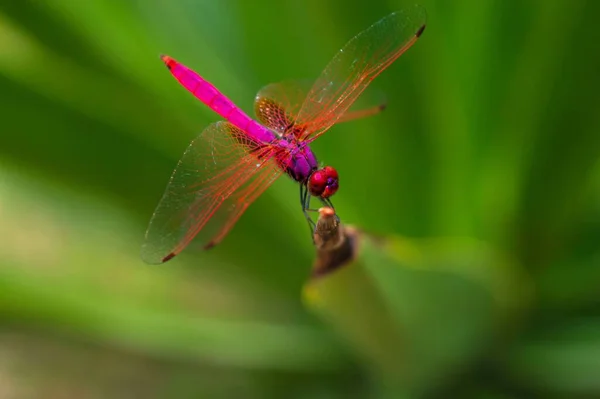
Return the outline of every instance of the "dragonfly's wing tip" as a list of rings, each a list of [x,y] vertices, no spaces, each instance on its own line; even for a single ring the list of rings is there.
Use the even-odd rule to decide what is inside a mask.
[[[171,252],[166,256],[162,256],[164,252],[158,251],[152,246],[146,243],[142,246],[140,256],[142,260],[147,264],[152,265],[159,265],[173,258],[176,254],[175,252]]]
[[[421,25],[419,29],[417,31],[415,35],[418,39],[421,36],[424,31],[426,27],[426,24],[422,24],[424,25]]]
[[[142,254],[141,258],[143,262],[149,265],[159,265],[165,262],[164,261],[162,258],[149,257],[146,255]]]
[[[170,260],[176,256],[176,253],[172,252],[165,256],[166,257],[162,258],[161,263],[164,263]]]

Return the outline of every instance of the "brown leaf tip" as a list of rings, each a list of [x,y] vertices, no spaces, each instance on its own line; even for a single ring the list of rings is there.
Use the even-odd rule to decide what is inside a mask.
[[[313,237],[315,245],[318,250],[332,249],[339,245],[343,237],[342,230],[343,230],[340,225],[340,221],[333,209],[328,207],[323,207],[318,210],[319,214],[319,217],[315,228]]]
[[[332,208],[324,207],[319,210],[319,217],[315,229],[313,238],[317,253],[317,258],[313,266],[312,278],[321,277],[334,271],[346,264],[354,258],[357,238],[357,232],[353,228],[343,226],[335,212]]]

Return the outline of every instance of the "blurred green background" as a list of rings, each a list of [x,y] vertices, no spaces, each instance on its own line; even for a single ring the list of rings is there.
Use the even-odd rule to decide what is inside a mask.
[[[600,398],[600,51],[600,1],[464,1],[424,0],[429,24],[420,41],[373,82],[388,95],[388,109],[378,116],[336,126],[312,146],[322,161],[338,168],[342,185],[334,200],[342,220],[378,234],[402,237],[397,280],[385,280],[384,301],[425,348],[408,360],[390,348],[390,357],[426,372],[409,384],[383,388],[371,366],[396,367],[364,355],[348,330],[373,316],[369,298],[349,293],[349,303],[358,302],[350,324],[340,331],[329,319],[318,317],[301,299],[315,254],[298,203],[297,184],[282,177],[250,208],[221,246],[207,253],[192,249],[164,266],[147,266],[138,257],[146,226],[171,173],[190,140],[218,117],[184,91],[164,68],[157,55],[166,53],[193,68],[250,113],[255,93],[265,84],[291,78],[315,78],[345,41],[388,13],[410,3],[402,1],[138,0],[8,0],[0,3],[0,89],[2,125],[0,140],[0,398],[342,398],[353,397],[512,398]],[[378,325],[361,335],[366,346],[379,344]],[[429,260],[415,263],[408,248],[415,248]],[[391,334],[390,338],[411,348],[411,343]],[[404,371],[383,370],[402,380]],[[449,347],[459,335],[463,346]]]

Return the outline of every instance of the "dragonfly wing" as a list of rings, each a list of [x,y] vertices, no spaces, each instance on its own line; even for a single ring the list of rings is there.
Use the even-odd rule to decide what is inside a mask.
[[[273,149],[268,145],[251,140],[244,132],[227,122],[217,122],[207,127],[188,147],[172,175],[165,192],[156,209],[150,222],[142,250],[142,258],[148,263],[155,264],[167,261],[182,251],[195,237],[206,247],[212,246],[224,237],[252,201],[270,185],[282,172],[272,158]]]
[[[312,85],[312,81],[291,80],[270,84],[262,88],[257,94],[255,101],[255,114],[262,124],[282,135],[293,128],[295,120],[302,105]]]
[[[371,82],[376,77],[415,43],[425,28],[426,16],[425,10],[419,4],[408,9],[390,14],[377,22],[350,40],[336,55],[321,74],[307,95],[296,119],[296,123],[305,127],[302,139],[313,140],[324,132],[340,119]]]
[[[209,222],[209,224],[214,221],[222,221],[215,225],[216,232],[208,243],[203,246],[206,250],[220,243],[248,207],[252,203],[282,174],[283,170],[273,159],[269,159],[253,177],[245,182],[242,187],[233,193],[230,197],[226,199],[221,207],[217,210],[215,215]]]
[[[300,137],[307,127],[295,123],[299,112],[314,82],[309,80],[289,80],[267,85],[259,91],[255,99],[255,114],[261,123],[281,135],[290,133]],[[385,97],[379,92],[349,108],[337,121],[339,123],[367,117],[378,113],[385,109],[386,104]]]
[[[335,123],[341,123],[356,120],[375,115],[385,110],[387,103],[387,99],[383,91],[370,87],[362,93],[342,115]]]

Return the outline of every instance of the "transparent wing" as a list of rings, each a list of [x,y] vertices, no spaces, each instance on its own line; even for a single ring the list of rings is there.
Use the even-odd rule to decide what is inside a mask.
[[[255,99],[255,114],[261,123],[273,130],[281,136],[289,133],[299,136],[306,130],[305,126],[296,124],[298,113],[315,81],[305,80],[289,80],[267,85],[259,91]],[[339,118],[337,122],[345,122],[377,114],[385,109],[386,102],[384,96],[378,92],[373,94],[363,101],[356,103]]]
[[[296,124],[305,128],[300,138],[312,141],[328,129],[339,120],[375,77],[384,70],[415,43],[425,28],[426,12],[421,6],[417,5],[405,10],[393,13],[377,22],[350,40],[337,54],[321,74],[307,95],[296,119]]]
[[[142,249],[142,258],[147,262],[153,264],[165,262],[178,254],[195,238],[206,248],[212,247],[222,240],[247,208],[282,172],[273,158],[274,154],[273,148],[266,144],[253,141],[242,131],[227,122],[218,122],[209,126],[190,144],[172,175],[165,192],[156,209],[150,222]]]
[[[255,107],[255,113],[260,122],[281,135],[293,129],[295,120],[300,109],[313,82],[298,80],[289,80],[270,84],[262,88],[257,94],[254,105]]]

